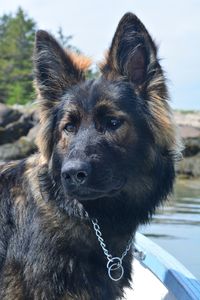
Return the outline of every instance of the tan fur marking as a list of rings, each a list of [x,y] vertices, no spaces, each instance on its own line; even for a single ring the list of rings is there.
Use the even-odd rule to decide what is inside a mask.
[[[84,54],[79,54],[74,52],[70,52],[68,49],[66,52],[73,62],[73,63],[76,67],[82,71],[87,71],[91,65],[92,63],[92,59],[88,57],[83,55]]]
[[[45,220],[51,220],[52,227],[58,227],[59,225],[58,219],[55,214],[55,210],[50,202],[46,203],[42,197],[40,190],[40,188],[38,178],[38,168],[34,165],[38,165],[40,160],[41,161],[45,161],[43,157],[39,155],[35,155],[30,159],[28,159],[28,163],[27,165],[28,169],[26,170],[25,175],[30,183],[31,190],[35,200],[40,210],[45,216]],[[44,163],[43,167],[41,163],[41,169],[42,167],[46,168]]]
[[[6,267],[6,271],[4,272],[3,285],[6,286],[6,290],[2,291],[4,292],[0,294],[3,296],[2,300],[19,300],[24,299],[23,283],[23,279],[21,274],[22,270],[20,270],[18,266],[14,266],[16,265],[11,263],[8,265],[7,263]]]
[[[61,133],[67,123],[71,122],[73,117],[78,121],[84,117],[84,114],[82,110],[77,106],[69,104],[68,106],[67,104],[67,108],[65,114],[61,120],[59,126],[59,130]]]
[[[162,84],[158,80],[158,79],[151,83],[151,84],[148,88],[148,92],[150,99],[149,103],[149,107],[153,117],[154,117],[155,121],[153,124],[154,129],[154,133],[158,144],[159,144],[163,147],[167,147],[167,149],[173,149],[177,148],[177,141],[176,128],[171,111],[171,110],[165,98],[157,92],[160,89],[156,88],[156,84]]]
[[[68,138],[66,133],[64,132],[62,132],[61,137],[58,143],[58,150],[60,150],[59,152],[65,151],[64,152],[66,153],[68,146],[69,139]]]
[[[18,165],[18,161],[10,161],[12,162],[4,163],[1,165],[0,166],[0,172],[3,173],[10,169],[11,169]]]
[[[13,203],[17,206],[21,206],[20,207],[24,204],[25,198],[23,194],[22,196],[22,191],[19,187],[15,186],[10,189],[10,190],[12,198],[12,200],[13,198],[15,202]]]

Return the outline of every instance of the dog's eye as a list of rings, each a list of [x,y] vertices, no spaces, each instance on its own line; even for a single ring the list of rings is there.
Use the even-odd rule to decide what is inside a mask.
[[[72,133],[76,132],[76,125],[74,123],[70,122],[66,124],[64,128],[64,131],[67,133]]]
[[[117,129],[122,125],[123,121],[122,119],[112,118],[114,117],[109,117],[108,119],[107,117],[106,124],[106,129],[111,130],[115,130]]]

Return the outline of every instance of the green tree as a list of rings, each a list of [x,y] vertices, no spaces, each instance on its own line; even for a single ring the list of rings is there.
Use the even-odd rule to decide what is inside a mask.
[[[21,8],[19,8],[14,16],[10,14],[0,17],[0,102],[4,102],[8,104],[18,103],[23,104],[30,101],[33,96],[32,75],[32,56],[35,33],[36,27],[36,23],[32,19],[27,16]]]
[[[34,93],[32,81],[33,81],[32,70],[32,58],[35,35],[36,28],[36,24],[34,20],[30,18],[24,13],[23,9],[19,7],[15,15],[9,14],[4,14],[0,19],[0,102],[3,102],[7,104],[24,104],[34,99]],[[64,47],[75,53],[81,54],[81,51],[76,47],[71,44],[72,36],[70,35],[67,36],[63,34],[62,28],[60,27],[57,32],[57,38],[62,45]],[[97,77],[98,73],[94,68],[87,71],[87,78],[92,78]]]

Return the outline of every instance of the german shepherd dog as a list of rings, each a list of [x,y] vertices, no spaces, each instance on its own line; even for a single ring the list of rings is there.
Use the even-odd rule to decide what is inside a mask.
[[[9,164],[2,169],[0,181],[0,299],[5,300],[67,300],[71,299],[86,300],[108,300],[121,299],[124,294],[123,290],[130,285],[132,269],[131,264],[133,258],[132,250],[128,251],[130,239],[135,233],[139,225],[149,221],[157,206],[164,201],[172,190],[175,175],[174,166],[179,150],[174,123],[168,103],[168,93],[163,72],[157,57],[157,49],[151,37],[144,26],[136,16],[128,12],[120,21],[104,62],[100,66],[101,75],[96,80],[85,80],[85,73],[81,64],[65,51],[51,35],[44,31],[38,31],[36,35],[34,58],[35,85],[38,96],[41,128],[37,140],[39,151],[27,159]]]

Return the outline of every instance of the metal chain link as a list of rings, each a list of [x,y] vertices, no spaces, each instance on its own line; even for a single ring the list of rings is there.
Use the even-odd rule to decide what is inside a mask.
[[[102,234],[100,230],[100,227],[96,218],[95,220],[93,219],[91,219],[91,221],[93,225],[94,230],[99,242],[102,249],[104,253],[108,260],[112,258],[112,255],[110,254],[109,253],[106,247],[107,247],[105,243],[103,237],[102,239]]]
[[[122,265],[122,262],[124,258],[127,254],[131,248],[133,241],[134,237],[132,235],[130,238],[127,245],[125,250],[122,254],[121,257],[114,257],[110,254],[108,250],[105,242],[102,236],[102,235],[99,224],[97,219],[91,219],[95,233],[102,249],[108,261],[107,266],[108,274],[111,280],[116,281],[120,280],[123,276],[124,272],[124,269]],[[114,276],[115,275],[111,274],[117,270],[119,270],[119,274]]]
[[[127,246],[125,250],[122,254],[121,258],[123,261],[123,259],[127,254],[131,248],[132,244],[133,244],[134,236],[131,236],[128,242]]]

